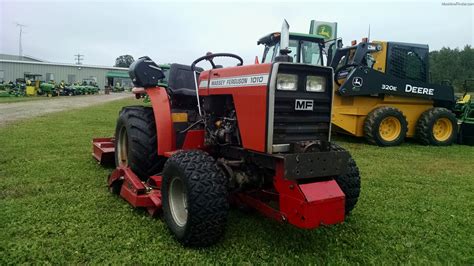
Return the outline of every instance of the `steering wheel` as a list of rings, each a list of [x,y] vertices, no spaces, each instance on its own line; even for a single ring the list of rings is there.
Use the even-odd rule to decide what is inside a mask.
[[[335,83],[339,86],[341,86],[341,84],[338,79],[339,74],[344,70],[348,70],[347,69],[352,67],[356,67],[360,64],[349,64],[345,65],[336,70],[335,74],[334,75],[334,79]]]
[[[214,53],[208,53],[204,56],[200,57],[194,61],[191,65],[191,70],[194,71],[195,71],[195,66],[200,62],[204,60],[209,61],[211,64],[213,69],[217,68],[213,60],[216,57],[229,57],[237,59],[240,62],[236,65],[239,66],[243,65],[243,60],[240,56],[230,53],[217,53],[213,54]]]

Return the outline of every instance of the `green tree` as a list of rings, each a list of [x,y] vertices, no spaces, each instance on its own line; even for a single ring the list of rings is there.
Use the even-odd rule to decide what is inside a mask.
[[[114,67],[123,67],[127,68],[135,61],[133,57],[130,55],[122,55],[118,57],[117,56]]]
[[[443,82],[448,81],[454,86],[456,91],[461,91],[464,80],[474,78],[474,48],[467,44],[462,50],[458,49],[445,48],[445,47],[438,51],[430,51],[430,67],[431,81],[434,83],[445,83]]]

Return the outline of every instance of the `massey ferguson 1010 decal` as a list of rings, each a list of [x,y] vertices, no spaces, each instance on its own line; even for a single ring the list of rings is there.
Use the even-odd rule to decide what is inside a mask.
[[[209,88],[224,88],[235,87],[252,86],[256,86],[267,85],[269,76],[268,74],[255,74],[257,75],[239,76],[229,77],[223,78],[211,79],[209,83]],[[201,81],[200,88],[204,85]]]

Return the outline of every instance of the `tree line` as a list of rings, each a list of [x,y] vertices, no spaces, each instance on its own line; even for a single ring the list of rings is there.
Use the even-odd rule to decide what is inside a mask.
[[[462,91],[464,81],[468,79],[474,79],[474,48],[467,44],[463,49],[456,48],[454,49],[444,47],[438,51],[431,51],[429,54],[430,74],[432,83],[442,84],[447,82],[454,86],[456,92]]]

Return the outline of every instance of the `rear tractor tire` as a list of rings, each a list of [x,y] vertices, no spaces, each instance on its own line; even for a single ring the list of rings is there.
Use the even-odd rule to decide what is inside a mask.
[[[168,227],[178,241],[185,246],[192,246],[196,247],[209,246],[215,243],[221,238],[224,233],[228,213],[229,205],[227,197],[227,179],[218,166],[213,157],[202,151],[182,151],[178,152],[169,158],[164,166],[163,175],[162,192],[163,214],[164,219]]]
[[[348,161],[348,172],[345,174],[337,176],[335,180],[345,195],[345,215],[349,215],[356,205],[360,194],[361,184],[360,173],[355,161],[350,157]],[[331,144],[331,149],[338,151],[346,151],[343,148],[335,144]]]
[[[456,116],[452,112],[445,108],[438,107],[434,107],[424,112],[420,117],[417,123],[416,130],[416,137],[420,143],[424,145],[445,146],[451,145],[452,143],[456,141],[458,129]]]
[[[408,124],[406,119],[402,112],[396,108],[392,107],[378,107],[370,112],[367,116],[364,122],[364,133],[365,137],[369,143],[380,146],[397,146],[404,142],[408,128],[407,125]]]
[[[116,166],[121,166],[130,167],[135,174],[144,182],[151,176],[161,172],[163,166],[166,158],[158,155],[157,150],[157,136],[153,109],[150,107],[134,106],[124,107],[120,112],[116,127],[115,140],[115,160]]]

